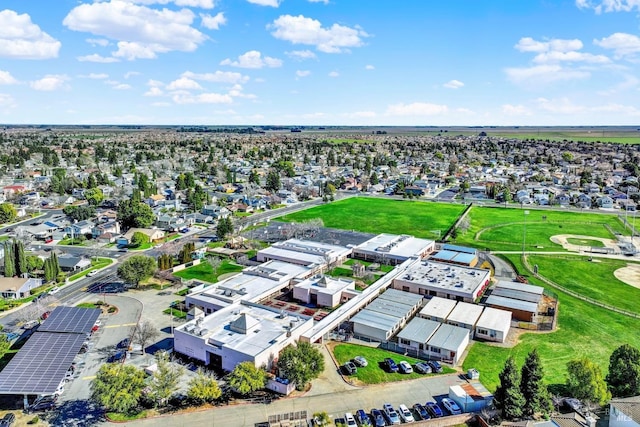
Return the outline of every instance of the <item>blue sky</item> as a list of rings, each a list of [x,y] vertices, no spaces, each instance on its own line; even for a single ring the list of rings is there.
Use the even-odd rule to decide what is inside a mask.
[[[419,0],[131,0],[1,0],[0,5],[0,123],[95,124],[156,124],[255,125],[265,124],[334,125],[639,125],[640,0],[453,0],[442,2]]]

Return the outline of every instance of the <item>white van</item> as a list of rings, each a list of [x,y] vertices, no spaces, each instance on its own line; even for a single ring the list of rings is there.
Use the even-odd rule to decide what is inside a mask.
[[[23,329],[28,330],[32,329],[37,326],[39,325],[39,321],[35,320],[32,320],[25,322],[22,326]]]

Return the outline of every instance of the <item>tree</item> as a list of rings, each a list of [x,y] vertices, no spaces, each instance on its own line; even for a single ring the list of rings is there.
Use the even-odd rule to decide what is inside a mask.
[[[256,169],[252,169],[248,178],[248,182],[251,183],[258,185],[260,184],[260,177]]]
[[[155,401],[157,405],[161,406],[165,405],[170,396],[178,389],[184,370],[181,366],[172,365],[169,361],[169,357],[165,350],[156,354],[157,369],[153,374],[150,386],[151,395]]]
[[[543,370],[537,349],[533,349],[528,355],[522,368],[521,375],[520,389],[525,401],[523,408],[523,414],[527,416],[533,416],[538,413],[549,413],[552,409],[552,403],[546,385],[542,382],[543,378]]]
[[[160,334],[159,332],[152,323],[146,320],[142,320],[144,321],[139,322],[134,329],[133,334],[132,341],[140,345],[144,354],[147,344],[149,343],[159,336]]]
[[[129,246],[129,247],[136,248],[141,246],[142,245],[150,242],[149,236],[142,232],[137,231],[133,233]]]
[[[220,398],[222,394],[222,392],[215,377],[200,369],[197,370],[196,376],[191,379],[188,385],[187,396],[189,400],[196,404],[211,403]]]
[[[283,349],[280,353],[277,365],[280,375],[295,383],[298,390],[303,390],[311,380],[317,378],[320,373],[324,370],[324,359],[320,351],[307,342],[298,342],[297,346],[290,345]]]
[[[509,357],[505,363],[503,369],[499,375],[500,383],[495,392],[494,397],[497,407],[501,409],[502,418],[509,420],[521,417],[523,413],[523,407],[525,403],[524,398],[520,390],[520,374],[513,357]]]
[[[117,274],[125,282],[134,284],[137,287],[141,281],[146,279],[152,276],[156,270],[157,267],[154,258],[142,255],[134,255],[127,259],[118,267]]]
[[[161,254],[158,258],[157,263],[158,261],[158,269],[162,271],[162,270],[166,270],[170,269],[173,265],[173,258],[171,255],[167,254]]]
[[[13,253],[15,261],[14,260],[15,270],[15,275],[21,278],[23,274],[28,272],[25,253],[24,249],[24,245],[22,242],[14,240],[13,245]]]
[[[15,208],[12,203],[6,202],[0,204],[0,223],[7,223],[11,222],[15,220],[17,216],[17,212]]]
[[[28,255],[27,257],[26,255],[26,261],[27,271],[30,273],[37,270],[42,270],[44,265],[44,261],[42,259],[37,256],[32,255]]]
[[[7,241],[4,245],[4,277],[11,277],[15,276],[15,259],[13,255],[13,247],[12,243]]]
[[[231,234],[233,231],[233,225],[232,221],[230,217],[221,218],[218,223],[216,230],[216,234],[221,240],[225,239],[227,235]]]
[[[606,377],[606,381],[613,396],[616,397],[628,397],[640,394],[640,350],[628,344],[624,344],[613,351],[610,357],[609,372]]]
[[[583,401],[596,403],[601,406],[611,399],[611,394],[608,389],[600,367],[587,358],[575,360],[567,362],[567,376],[566,385],[569,395]]]
[[[275,192],[280,189],[280,175],[278,171],[274,170],[270,170],[267,175],[265,187],[268,191]]]
[[[97,188],[92,188],[85,190],[84,195],[85,198],[89,204],[89,205],[94,206],[98,206],[104,199],[104,195],[101,189]],[[94,175],[89,175],[92,176]]]
[[[250,393],[264,388],[266,384],[267,378],[266,372],[262,369],[256,368],[253,362],[249,361],[245,361],[238,364],[228,376],[228,384],[238,393],[242,395],[246,395]]]
[[[218,257],[213,256],[215,257],[208,257],[207,260],[208,263],[212,268],[213,273],[216,277],[218,269],[222,263],[222,260]]]
[[[155,216],[150,206],[137,200],[125,200],[121,201],[118,207],[118,219],[123,229],[128,229],[134,227],[146,228],[151,226],[155,220]]]
[[[92,398],[107,410],[123,413],[131,412],[138,404],[142,391],[145,386],[145,375],[143,370],[129,364],[111,363],[102,365],[91,384]]]
[[[195,250],[195,243],[193,242],[189,242],[184,244],[179,254],[178,255],[178,260],[180,264],[185,264],[192,261],[192,254]]]

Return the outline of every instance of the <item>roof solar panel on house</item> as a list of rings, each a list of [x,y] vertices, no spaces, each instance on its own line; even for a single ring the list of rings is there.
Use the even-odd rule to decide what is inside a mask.
[[[51,394],[55,392],[59,385],[63,381],[68,370],[79,351],[85,338],[84,334],[68,333],[44,332],[37,331],[29,339],[21,349],[0,373],[0,394]]]
[[[49,316],[40,326],[38,331],[43,332],[58,332],[84,334],[90,332],[101,312],[100,309],[70,307],[60,306],[55,308]]]

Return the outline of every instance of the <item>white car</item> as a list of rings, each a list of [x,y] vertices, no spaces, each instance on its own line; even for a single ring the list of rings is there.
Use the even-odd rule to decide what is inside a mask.
[[[50,289],[48,293],[51,295],[53,295],[59,292],[60,290],[60,288],[58,287],[52,287],[54,288]]]
[[[415,420],[411,412],[406,405],[402,404],[398,406],[398,412],[400,416],[405,423],[410,423],[415,421]]]
[[[400,361],[398,365],[401,373],[408,374],[413,373],[413,369],[410,364],[406,361]]]
[[[346,425],[349,427],[354,426],[352,427],[357,427],[357,424],[355,418],[352,413],[347,412],[346,414],[345,412],[345,417]]]
[[[87,277],[91,277],[96,275],[98,272],[98,270],[93,270],[88,273],[87,272]]]

